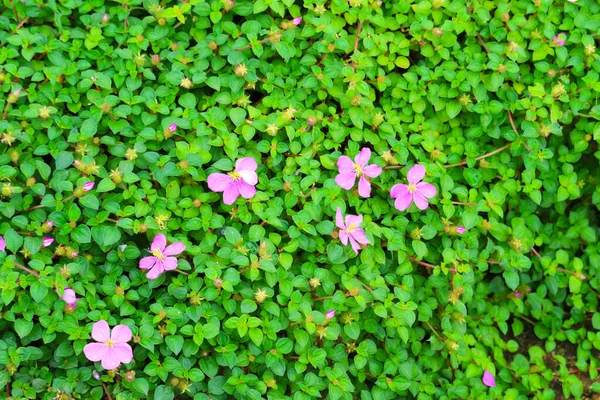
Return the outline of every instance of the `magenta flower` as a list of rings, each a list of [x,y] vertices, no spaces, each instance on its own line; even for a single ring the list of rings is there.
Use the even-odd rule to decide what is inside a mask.
[[[466,232],[466,230],[464,226],[458,226],[457,228],[457,232],[458,234],[462,234]]]
[[[523,296],[524,295],[520,292],[515,292],[514,295],[515,298],[519,298]]]
[[[327,320],[333,319],[335,316],[336,311],[334,310],[331,310],[327,311],[325,315]]]
[[[177,128],[177,124],[175,123],[168,125],[168,130],[171,132],[175,132]]]
[[[381,167],[375,164],[367,165],[371,155],[371,150],[368,148],[363,148],[357,156],[355,157],[354,162],[347,156],[343,156],[339,157],[337,164],[339,172],[334,181],[342,188],[349,191],[354,185],[356,178],[359,178],[358,189],[359,195],[363,197],[370,197],[371,186],[369,180],[365,177],[374,178],[380,175],[382,171]]]
[[[347,245],[349,241],[354,252],[355,250],[356,255],[361,248],[360,244],[366,245],[370,244],[365,235],[364,230],[360,228],[363,218],[362,216],[346,215],[345,222],[340,209],[338,206],[336,213],[336,226],[340,229],[339,233],[339,237],[343,245]]]
[[[5,239],[1,236],[0,237],[0,251],[5,251],[6,245]]]
[[[301,23],[302,19],[302,17],[297,17],[292,20],[292,23],[297,26]]]
[[[183,243],[179,242],[166,246],[166,237],[162,234],[157,234],[153,240],[150,251],[152,256],[142,258],[139,264],[139,268],[146,270],[150,270],[146,276],[149,279],[155,279],[165,271],[173,270],[177,268],[177,258],[172,256],[177,255],[184,251],[186,247]]]
[[[431,184],[421,181],[425,175],[426,170],[421,164],[415,164],[408,173],[407,178],[410,185],[401,184],[397,184],[392,187],[390,193],[391,198],[395,199],[395,207],[400,211],[404,211],[409,208],[413,201],[420,210],[425,210],[429,204],[427,199],[435,196],[437,192],[436,188]]]
[[[84,193],[85,192],[89,192],[90,191],[94,188],[95,184],[94,182],[86,182],[83,186]]]
[[[48,237],[43,239],[43,246],[46,247],[50,246],[54,241],[54,240],[55,239],[51,238]]]
[[[70,288],[65,288],[64,290],[64,294],[59,298],[64,301],[65,301],[66,305],[74,308],[76,307],[76,303],[78,299],[74,290]]]
[[[49,227],[50,229],[53,228],[54,224],[54,221],[52,220],[48,221],[47,222],[48,229]]]
[[[215,192],[223,192],[223,200],[225,204],[229,205],[233,204],[240,195],[245,198],[250,199],[256,194],[256,190],[254,186],[258,183],[258,178],[256,173],[257,163],[253,158],[249,157],[237,160],[235,170],[227,174],[218,173],[214,173],[209,176],[207,180],[209,189]]]
[[[563,47],[566,41],[566,34],[562,33],[561,34],[554,36],[552,40],[552,44],[556,47]]]
[[[102,367],[108,370],[117,369],[121,363],[127,364],[133,360],[133,354],[131,346],[127,343],[132,337],[132,333],[129,327],[125,325],[117,325],[111,331],[106,320],[101,320],[93,324],[92,333],[92,338],[99,343],[90,343],[85,346],[83,350],[86,357],[91,361],[96,362],[101,361]]]
[[[483,375],[483,379],[482,380],[485,385],[489,387],[496,387],[495,378],[488,370],[485,370]]]

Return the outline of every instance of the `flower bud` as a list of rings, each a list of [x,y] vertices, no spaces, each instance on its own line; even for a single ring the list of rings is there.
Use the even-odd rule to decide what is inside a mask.
[[[193,85],[192,81],[188,78],[186,77],[181,80],[180,86],[186,89],[190,89]]]
[[[49,220],[49,221],[44,222],[41,227],[41,229],[43,233],[47,233],[51,231],[52,230],[54,225],[54,221],[53,220]]]
[[[43,246],[46,247],[50,246],[54,241],[54,239],[52,238],[47,237],[43,239]]]
[[[108,14],[104,13],[106,14],[103,14],[102,18],[102,22],[103,24],[107,24],[109,22],[109,18]]]
[[[92,190],[94,188],[95,184],[94,182],[86,182],[83,186],[83,190],[84,192],[88,192]]]
[[[96,371],[94,370],[92,374],[95,379],[97,380],[101,380],[101,378],[100,374]]]
[[[237,76],[242,77],[246,76],[248,72],[248,69],[245,64],[241,63],[242,64],[239,64],[235,67],[234,72]]]
[[[36,179],[33,177],[31,177],[26,180],[26,187],[31,187],[36,184]]]
[[[222,280],[221,278],[216,278],[214,281],[214,286],[218,289],[220,290],[222,286],[223,281]]]
[[[321,283],[319,279],[315,277],[314,277],[309,280],[309,285],[314,289],[315,289],[322,284]]]
[[[152,55],[151,59],[151,63],[153,66],[157,66],[159,65],[161,60],[159,55],[155,54],[156,55]]]
[[[128,382],[133,382],[135,379],[135,371],[130,370],[130,371],[125,372],[123,375],[124,379]]]
[[[326,319],[330,320],[334,318],[335,316],[336,311],[334,310],[331,310],[327,311],[325,315],[326,317]]]

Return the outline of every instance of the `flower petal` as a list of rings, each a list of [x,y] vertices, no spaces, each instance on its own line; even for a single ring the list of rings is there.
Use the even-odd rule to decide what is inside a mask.
[[[358,192],[361,197],[368,198],[370,197],[371,187],[371,185],[369,181],[363,176],[361,176],[359,180],[358,188]]]
[[[353,172],[349,173],[341,173],[336,176],[335,181],[340,187],[346,190],[351,190],[354,185],[356,177],[356,174]]]
[[[176,242],[166,247],[162,254],[165,256],[172,256],[177,255],[183,252],[186,248],[185,244],[181,242]]]
[[[257,168],[257,162],[251,157],[245,157],[247,158],[242,158],[237,160],[235,170],[239,173],[242,171],[246,170],[251,171],[255,171]]]
[[[118,368],[120,364],[121,364],[114,351],[113,348],[107,348],[107,350],[101,361],[102,367],[107,370],[110,370]]]
[[[485,370],[483,375],[483,379],[482,380],[485,385],[489,387],[496,387],[495,378],[488,370]]]
[[[425,175],[426,170],[425,167],[419,164],[415,164],[409,171],[407,175],[408,182],[413,185],[415,185],[422,180]]]
[[[92,338],[98,342],[107,342],[110,338],[110,329],[108,324],[106,320],[101,320],[93,324],[92,331],[92,335],[91,333]]]
[[[414,192],[413,194],[414,200],[415,203],[420,210],[424,210],[428,208],[429,204],[427,200],[422,194],[418,192]]]
[[[256,172],[247,170],[241,170],[243,171],[238,171],[239,174],[246,183],[252,185],[256,185],[258,182],[258,178]]]
[[[340,208],[338,207],[336,211],[336,226],[340,229],[345,230],[345,226],[343,216]]]
[[[363,168],[363,174],[371,178],[374,178],[378,176],[382,173],[382,167],[379,166],[375,164],[371,164]]]
[[[339,237],[343,245],[347,245],[348,244],[348,240],[349,236],[348,235],[345,231],[341,230],[339,232]]]
[[[120,325],[115,326],[112,330],[111,335],[111,340],[112,340],[116,343],[125,343],[132,339],[132,334],[131,330],[128,326],[120,324]]]
[[[74,290],[70,288],[66,288],[65,287],[63,296],[60,298],[63,300],[68,304],[72,304],[76,303],[77,299],[76,294]]]
[[[162,260],[164,270],[167,271],[173,270],[177,268],[178,262],[177,258],[173,257],[167,257]]]
[[[5,239],[1,236],[0,237],[0,251],[5,251],[6,245]]]
[[[408,191],[405,192],[407,193],[403,193],[397,198],[396,199],[394,205],[396,209],[400,211],[404,211],[409,208],[413,201],[413,198],[412,194]]]
[[[120,362],[126,364],[132,361],[133,355],[132,349],[130,345],[126,343],[116,343],[111,349],[113,353]]]
[[[157,234],[154,238],[151,246],[151,250],[159,249],[161,252],[164,251],[166,244],[166,238],[164,234]]]
[[[237,185],[230,185],[224,190],[223,199],[224,203],[228,205],[232,205],[240,195]]]
[[[139,264],[139,268],[145,270],[151,269],[155,264],[157,262],[157,258],[153,256],[149,256],[151,257],[145,257],[141,259]]]
[[[435,196],[437,192],[437,190],[435,186],[429,183],[425,182],[421,182],[416,185],[417,191],[425,197],[427,198],[431,198]]]
[[[361,244],[367,245],[370,244],[370,243],[366,237],[364,230],[360,229],[358,229],[350,235],[355,240]]]
[[[243,181],[239,181],[237,185],[237,188],[239,192],[242,196],[243,197],[247,199],[251,199],[256,193],[256,188],[253,186]]]
[[[408,192],[408,186],[404,184],[396,184],[391,188],[390,193],[390,197],[393,198],[393,199],[405,194],[405,192]]]
[[[358,256],[358,253],[361,248],[359,244],[354,240],[352,236],[349,237],[350,244],[352,248]]]
[[[213,173],[208,176],[207,181],[209,189],[214,192],[223,192],[232,183],[232,179],[229,175],[225,174],[217,173]]]
[[[345,219],[346,227],[346,229],[354,229],[359,228],[361,224],[363,219],[362,215],[355,216],[357,215],[347,215]]]
[[[354,172],[354,164],[352,160],[348,157],[346,156],[340,156],[338,159],[337,163],[338,169],[340,174],[345,173],[349,173]]]
[[[90,343],[85,345],[83,349],[84,354],[88,360],[93,362],[97,362],[103,359],[108,349],[108,347],[103,343]]]
[[[355,157],[355,163],[359,165],[360,167],[364,167],[368,162],[371,156],[371,151],[370,149],[365,147],[361,149],[360,153]]]
[[[146,278],[149,279],[155,279],[159,277],[164,271],[163,262],[161,261],[157,261],[154,267],[146,274]]]

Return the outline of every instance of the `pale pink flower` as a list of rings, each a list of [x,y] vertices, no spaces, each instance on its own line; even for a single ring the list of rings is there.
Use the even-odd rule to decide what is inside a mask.
[[[566,35],[565,33],[561,33],[558,35],[554,36],[552,40],[552,44],[556,47],[563,47],[566,41]]]
[[[94,188],[95,184],[94,182],[86,182],[83,186],[84,193],[85,192],[89,192],[90,191]]]
[[[133,360],[133,354],[131,346],[127,343],[132,337],[132,333],[129,327],[125,325],[117,325],[111,330],[108,324],[105,320],[101,320],[93,324],[92,333],[92,338],[99,343],[90,343],[85,346],[83,350],[86,357],[91,361],[96,362],[101,361],[102,367],[108,370],[117,369],[121,363],[127,364]]]
[[[223,192],[223,200],[225,204],[229,205],[233,204],[240,195],[246,199],[250,199],[256,194],[256,190],[254,186],[258,183],[258,178],[256,173],[257,163],[253,158],[249,157],[237,160],[235,170],[227,174],[218,173],[214,173],[209,176],[207,180],[209,189],[215,192]]]
[[[292,20],[292,23],[297,26],[301,23],[302,19],[302,17],[297,17]]]
[[[568,0],[568,2],[573,3],[577,2],[579,0]]]
[[[519,298],[523,296],[524,295],[520,292],[515,292],[514,295],[515,298]]]
[[[458,226],[457,228],[457,232],[458,234],[462,234],[466,232],[466,230],[464,226]]]
[[[75,251],[73,251],[72,256],[73,258],[78,257],[78,253]]]
[[[102,22],[105,23],[107,23],[109,21],[109,17],[108,14],[104,13],[106,14],[103,14],[102,18]]]
[[[496,387],[495,378],[488,370],[485,370],[483,376],[482,380],[485,385],[489,387]]]
[[[100,380],[101,380],[101,378],[100,374],[96,371],[94,370],[92,374],[95,379]]]
[[[43,239],[43,246],[46,247],[50,246],[54,241],[54,240],[55,239],[51,238],[48,237]]]
[[[54,221],[52,220],[48,221],[47,220],[47,224],[48,228],[53,228],[54,225]]]
[[[162,234],[157,234],[153,240],[150,251],[152,256],[142,258],[139,264],[139,268],[146,270],[150,270],[146,276],[149,279],[155,279],[165,271],[176,270],[178,262],[177,258],[172,256],[177,255],[184,251],[186,247],[183,243],[179,242],[166,246],[166,237]]]
[[[168,130],[173,133],[174,132],[175,132],[177,128],[177,124],[175,123],[168,125]]]
[[[434,185],[421,181],[425,175],[426,170],[421,164],[415,164],[408,173],[407,178],[410,185],[401,184],[397,184],[392,187],[390,193],[391,198],[395,199],[395,207],[400,211],[404,211],[409,208],[413,201],[420,210],[424,210],[428,208],[429,204],[427,199],[435,196],[437,192],[436,188]]]
[[[64,301],[65,301],[66,305],[74,308],[76,305],[78,299],[74,290],[70,288],[65,288],[64,290],[64,294],[59,298]]]
[[[360,244],[366,245],[370,244],[365,235],[364,230],[360,228],[363,217],[354,215],[347,215],[344,222],[341,210],[338,206],[336,213],[336,226],[340,229],[339,233],[339,237],[343,245],[347,245],[349,241],[352,248],[357,255],[361,248]]]
[[[354,185],[356,178],[359,178],[358,189],[359,195],[363,197],[370,197],[371,185],[369,181],[366,177],[370,178],[374,178],[378,176],[382,173],[382,168],[375,164],[367,165],[368,162],[371,156],[371,150],[368,148],[363,148],[353,161],[348,156],[343,156],[339,157],[337,164],[339,172],[334,181],[343,189],[350,190]]]
[[[5,239],[1,236],[0,237],[0,251],[5,251],[6,245]]]
[[[334,310],[329,310],[328,312],[327,310],[325,317],[326,315],[326,319],[333,319],[335,316],[336,311]]]

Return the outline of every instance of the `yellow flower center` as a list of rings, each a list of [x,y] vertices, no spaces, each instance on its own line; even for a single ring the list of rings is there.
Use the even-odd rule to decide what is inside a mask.
[[[408,185],[408,189],[410,193],[414,193],[417,189],[415,185]]]
[[[241,175],[236,171],[233,171],[228,174],[234,181],[241,179]]]
[[[113,347],[115,344],[113,340],[109,340],[104,344],[108,347]]]
[[[165,257],[162,253],[160,249],[154,249],[152,252],[153,255],[158,258],[159,261],[163,259]]]
[[[363,173],[363,171],[362,169],[358,164],[354,164],[354,166],[353,166],[356,174],[359,178]]]
[[[346,229],[346,233],[354,233],[356,230],[356,225],[354,224],[349,225]]]

